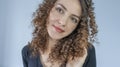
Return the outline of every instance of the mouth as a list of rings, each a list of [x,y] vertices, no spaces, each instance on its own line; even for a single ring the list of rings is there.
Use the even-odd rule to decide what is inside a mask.
[[[53,26],[57,32],[61,33],[65,31],[59,27],[58,27],[54,25]]]

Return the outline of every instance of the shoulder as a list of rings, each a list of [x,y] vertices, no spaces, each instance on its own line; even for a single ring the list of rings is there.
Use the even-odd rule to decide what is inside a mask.
[[[37,56],[33,56],[32,53],[32,51],[30,47],[30,44],[28,44],[23,47],[21,53],[22,51],[22,58],[24,67],[37,67],[37,64],[41,65],[41,63],[39,59],[40,59],[38,55]],[[41,67],[40,65],[39,67]]]
[[[89,45],[87,49],[88,55],[93,55],[91,54],[95,53],[95,49],[94,45],[90,44],[90,47]]]
[[[31,57],[36,57],[38,55],[40,54],[33,55],[32,53],[33,51],[33,47],[32,49],[30,45],[32,44],[29,43],[23,47],[21,53],[22,51],[22,56],[24,57],[33,58]]]
[[[96,67],[96,58],[95,49],[94,45],[90,45],[87,49],[87,56],[84,64],[83,67]]]
[[[30,52],[29,45],[25,45],[22,49],[22,56],[26,57],[26,55],[27,57]]]
[[[22,48],[22,54],[23,54],[29,51],[29,47],[30,46],[26,45]]]
[[[30,43],[29,43],[23,47],[21,52],[23,57],[25,58],[29,58],[32,54],[32,51],[30,49]]]

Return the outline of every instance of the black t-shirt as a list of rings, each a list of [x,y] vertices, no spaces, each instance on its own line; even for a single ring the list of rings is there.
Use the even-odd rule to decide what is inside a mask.
[[[43,67],[40,59],[39,55],[38,55],[34,57],[31,56],[31,51],[29,50],[29,46],[27,45],[23,47],[25,48],[22,49],[22,55],[23,63],[24,67]],[[91,48],[90,46],[87,50],[88,54],[83,65],[83,67],[96,67],[96,60],[95,49],[93,45]]]

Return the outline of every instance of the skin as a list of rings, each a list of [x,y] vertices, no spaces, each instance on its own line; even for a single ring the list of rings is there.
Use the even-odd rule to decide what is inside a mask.
[[[81,14],[81,7],[79,1],[77,0],[73,1],[75,0],[58,0],[55,4],[55,5],[50,12],[50,15],[49,15],[47,27],[48,33],[51,39],[56,40],[58,40],[63,38],[67,36],[71,33],[72,33],[73,29],[74,31],[77,26],[79,22]],[[58,29],[56,29],[56,27],[62,29],[62,31]],[[72,7],[71,5],[72,3]]]
[[[81,12],[82,14],[81,10],[82,11],[79,0],[58,0],[55,4],[53,8],[51,10],[49,16],[47,20],[48,21],[47,24],[47,29],[49,36],[49,40],[48,45],[49,43],[47,51],[43,54],[41,54],[41,58],[43,59],[41,59],[45,66],[48,67],[52,65],[51,63],[47,61],[47,60],[49,56],[50,51],[56,42],[63,38],[67,36],[74,31],[78,24],[80,20]],[[86,53],[84,57],[83,55],[84,58],[80,60],[80,59],[79,57],[76,61],[72,62],[74,61],[68,61],[67,66],[68,67],[80,67],[83,63],[85,59],[86,55]],[[52,66],[54,67],[59,67],[60,63],[55,63],[56,64]],[[72,7],[71,5],[72,3]],[[82,63],[79,63],[80,62]]]

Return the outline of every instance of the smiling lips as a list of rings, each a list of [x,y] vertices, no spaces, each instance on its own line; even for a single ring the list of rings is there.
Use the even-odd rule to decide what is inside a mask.
[[[54,25],[53,26],[57,32],[61,33],[65,31],[64,30]]]

